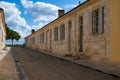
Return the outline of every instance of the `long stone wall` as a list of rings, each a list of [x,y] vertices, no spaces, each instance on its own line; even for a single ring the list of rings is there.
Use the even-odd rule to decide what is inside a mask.
[[[4,14],[3,9],[0,8],[0,52],[4,47],[5,49],[5,47],[6,43],[5,45],[6,35],[5,27]]]
[[[87,59],[95,61],[99,61],[103,62],[107,61],[106,54],[110,54],[106,52],[108,51],[107,50],[106,46],[109,45],[106,40],[108,32],[107,31],[109,30],[107,30],[109,26],[108,23],[109,21],[106,15],[108,13],[107,10],[108,5],[106,0],[91,0],[71,11],[65,15],[57,19],[51,23],[40,29],[34,33],[30,35],[25,38],[26,40],[26,46],[34,49],[43,50],[47,51],[61,55],[70,55],[68,54],[75,56],[84,56],[84,59]],[[97,9],[102,6],[104,7],[104,33],[96,35],[90,35],[89,32],[89,15],[88,17],[89,12],[93,11]],[[57,25],[59,31],[61,30],[60,29],[60,25],[64,23],[65,25],[65,40],[60,40],[60,32],[58,34],[58,41],[55,41],[54,38],[54,29]],[[83,38],[82,42],[83,46],[83,50],[81,53],[80,48],[80,25],[79,20],[82,15],[83,19]],[[44,43],[40,43],[40,34],[41,34],[44,33]],[[35,38],[35,42],[36,43],[32,44],[32,40],[30,40],[34,37]],[[71,28],[68,26],[69,22],[71,22]]]

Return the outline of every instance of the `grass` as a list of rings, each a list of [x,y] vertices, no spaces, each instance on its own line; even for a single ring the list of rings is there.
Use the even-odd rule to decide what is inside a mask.
[[[25,45],[23,44],[12,44],[14,45],[10,44],[6,44],[6,46],[12,46],[10,47],[15,46],[23,47]]]

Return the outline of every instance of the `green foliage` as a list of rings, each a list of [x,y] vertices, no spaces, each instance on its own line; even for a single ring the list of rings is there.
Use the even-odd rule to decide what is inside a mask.
[[[9,26],[8,28],[6,24],[6,31],[7,35],[6,38],[7,40],[11,40],[12,42],[12,46],[13,44],[14,39],[15,40],[18,41],[21,37],[18,32],[15,31],[10,29]]]
[[[10,44],[6,44],[6,46],[8,46],[15,47],[13,46],[18,47],[24,47],[24,45],[22,44],[12,44],[14,45]]]

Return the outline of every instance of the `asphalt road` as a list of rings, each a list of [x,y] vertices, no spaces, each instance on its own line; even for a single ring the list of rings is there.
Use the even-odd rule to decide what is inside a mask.
[[[18,47],[13,47],[11,48],[13,55],[15,55],[20,62],[21,65],[23,69],[29,80],[120,80],[116,78],[116,77],[105,74],[101,72],[96,71],[91,69],[86,68],[76,64],[69,62],[64,61],[46,54],[39,52],[27,49]]]

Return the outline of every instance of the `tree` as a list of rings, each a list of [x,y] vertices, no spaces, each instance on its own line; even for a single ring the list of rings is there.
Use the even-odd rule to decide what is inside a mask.
[[[13,42],[14,40],[18,41],[21,37],[18,32],[15,31],[10,29],[9,26],[8,28],[6,23],[6,32],[7,34],[6,39],[9,40],[10,39],[12,43],[13,46]]]

